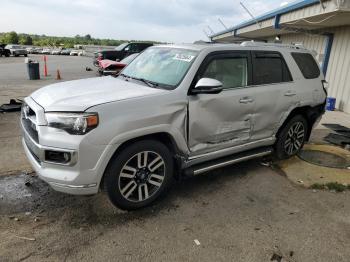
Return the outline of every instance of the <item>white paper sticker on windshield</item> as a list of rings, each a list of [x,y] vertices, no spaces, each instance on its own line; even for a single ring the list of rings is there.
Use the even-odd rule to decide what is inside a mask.
[[[183,54],[177,54],[172,58],[175,60],[179,60],[187,62],[191,62],[195,56],[191,55]]]

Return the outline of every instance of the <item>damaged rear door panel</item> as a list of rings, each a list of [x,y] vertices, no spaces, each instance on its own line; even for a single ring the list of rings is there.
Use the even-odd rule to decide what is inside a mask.
[[[254,108],[254,126],[252,132],[252,140],[257,140],[272,137],[280,125],[280,119],[294,108],[296,107],[299,99],[296,88],[291,72],[290,72],[283,56],[280,52],[274,51],[252,51],[253,79],[253,84],[249,89],[255,101]]]
[[[195,83],[201,78],[213,78],[223,83],[223,91],[218,94],[198,94],[189,96],[189,135],[188,142],[190,151],[194,155],[237,145],[245,143],[249,141],[251,137],[253,112],[254,108],[254,100],[250,95],[247,87],[251,81],[251,74],[250,57],[249,52],[243,51],[212,53],[204,60],[194,80]]]

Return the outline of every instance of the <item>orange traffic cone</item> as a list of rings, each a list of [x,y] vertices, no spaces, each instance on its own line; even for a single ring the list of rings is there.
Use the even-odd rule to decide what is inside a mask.
[[[61,80],[61,78],[59,69],[57,69],[56,80]]]

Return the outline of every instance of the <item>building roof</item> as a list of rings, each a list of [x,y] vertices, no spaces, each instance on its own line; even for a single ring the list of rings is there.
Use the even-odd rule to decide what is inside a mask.
[[[278,15],[280,15],[299,9],[312,5],[320,3],[320,1],[318,0],[300,0],[293,2],[282,7],[273,10],[267,13],[263,14],[259,16],[254,19],[251,19],[242,23],[219,32],[214,34],[210,36],[212,38],[238,29],[254,24],[258,21],[259,22],[272,18]]]

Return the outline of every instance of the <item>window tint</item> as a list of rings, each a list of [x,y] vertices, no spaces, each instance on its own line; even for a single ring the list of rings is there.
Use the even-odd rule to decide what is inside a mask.
[[[320,74],[320,72],[319,68],[312,55],[308,53],[292,53],[292,56],[297,64],[303,75],[306,79],[309,79],[318,78]]]
[[[254,84],[257,85],[286,82],[292,81],[291,75],[283,58],[279,53],[275,52],[253,52],[253,66]]]
[[[130,48],[129,51],[132,52],[139,52],[139,48],[138,44],[130,44]]]
[[[247,58],[218,58],[214,59],[209,63],[202,76],[204,78],[212,78],[218,80],[223,83],[223,88],[232,88],[246,86],[247,84]]]

